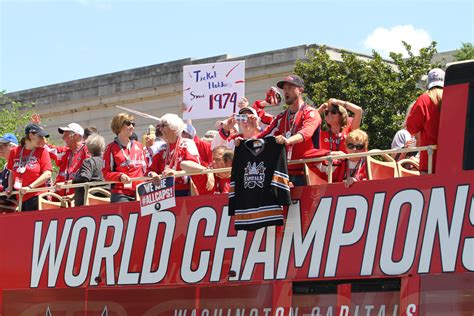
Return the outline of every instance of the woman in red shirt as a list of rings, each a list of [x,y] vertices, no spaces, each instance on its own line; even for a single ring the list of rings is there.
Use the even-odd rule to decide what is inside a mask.
[[[192,139],[182,138],[182,133],[186,125],[180,117],[174,114],[165,114],[161,119],[161,130],[167,145],[166,149],[155,155],[152,162],[148,175],[156,179],[161,179],[160,175],[167,176],[175,175],[179,171],[194,172],[207,169],[201,165],[199,153],[195,143]],[[200,195],[207,194],[213,190],[214,184],[214,178],[211,173],[206,175],[199,175],[191,177]],[[190,195],[190,184],[187,177],[178,177],[175,182],[175,196],[185,196]]]
[[[136,197],[136,186],[143,181],[131,181],[132,178],[143,177],[146,169],[146,162],[144,152],[141,144],[137,141],[130,140],[135,128],[134,116],[125,113],[119,113],[113,119],[111,125],[111,129],[117,136],[112,143],[107,146],[103,155],[104,161],[103,175],[105,180],[110,181],[121,181],[112,185],[111,198],[111,203],[135,201]]]
[[[419,146],[425,146],[437,144],[439,126],[440,112],[441,107],[444,83],[444,78],[445,74],[443,70],[436,68],[428,72],[428,90],[419,97],[416,101],[407,117],[406,124],[407,129],[413,136],[420,132],[420,141]],[[425,174],[428,170],[428,156],[426,151],[422,151],[420,154],[420,161],[419,170]],[[435,168],[436,156],[434,153],[433,160],[433,172]]]
[[[20,190],[23,194],[22,211],[33,211],[38,209],[38,195],[42,192],[24,193],[29,189],[40,187],[44,187],[46,182],[51,178],[52,170],[52,166],[48,151],[42,147],[44,143],[43,137],[49,137],[49,135],[43,128],[36,124],[29,124],[25,129],[25,135],[22,139],[19,146],[12,150],[9,157],[7,167],[10,171],[8,187],[6,192],[10,193],[14,190]]]
[[[347,152],[345,146],[345,138],[350,132],[359,128],[361,123],[362,115],[362,108],[354,104],[349,102],[332,98],[318,108],[320,114],[325,114],[325,119],[328,129],[320,132],[320,148],[332,151],[338,151]],[[350,121],[347,110],[351,111],[355,116]]]

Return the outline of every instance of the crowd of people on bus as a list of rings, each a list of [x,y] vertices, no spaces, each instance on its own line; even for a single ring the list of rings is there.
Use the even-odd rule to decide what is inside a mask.
[[[245,139],[274,136],[277,143],[285,145],[288,160],[297,160],[331,155],[336,158],[330,168],[326,162],[307,164],[309,168],[324,178],[331,171],[333,182],[343,182],[348,187],[359,181],[367,180],[366,157],[344,158],[343,154],[368,152],[369,141],[367,133],[360,129],[363,113],[362,107],[347,100],[330,99],[318,107],[304,102],[304,80],[296,75],[289,75],[277,83],[278,89],[273,87],[268,90],[264,100],[257,100],[251,105],[245,97],[239,103],[239,112],[224,120],[216,122],[216,130],[207,131],[203,138],[198,137],[191,120],[183,121],[179,115],[169,113],[162,116],[155,126],[149,128],[140,143],[136,133],[134,116],[128,113],[119,113],[112,118],[110,127],[115,136],[114,140],[107,145],[95,126],[84,128],[75,122],[57,129],[64,143],[61,147],[48,144],[49,133],[42,127],[39,116],[35,115],[24,130],[24,134],[20,141],[10,132],[0,137],[0,158],[6,159],[6,165],[0,173],[0,191],[9,194],[0,196],[0,210],[13,210],[15,206],[15,195],[10,195],[14,191],[22,192],[22,211],[38,210],[38,196],[42,191],[33,189],[43,187],[54,187],[57,195],[74,197],[75,205],[84,205],[84,188],[68,189],[64,185],[98,181],[113,181],[110,190],[112,203],[132,201],[136,199],[136,187],[148,177],[158,182],[163,176],[178,175],[184,171],[195,175],[176,177],[175,186],[176,196],[203,195],[229,192],[230,171],[198,174],[204,170],[231,167],[235,148]],[[392,148],[403,148],[436,144],[445,73],[440,68],[429,71],[427,91],[409,106],[402,128],[394,137]],[[307,185],[304,164],[289,164],[288,169],[292,186]],[[419,159],[419,169],[422,173],[428,170],[428,158],[426,152],[418,154],[395,154],[394,159]],[[273,116],[267,112],[268,107],[279,105],[282,100],[285,104],[283,112]],[[53,160],[59,170],[53,182],[52,178]],[[185,104],[181,111],[187,110]]]

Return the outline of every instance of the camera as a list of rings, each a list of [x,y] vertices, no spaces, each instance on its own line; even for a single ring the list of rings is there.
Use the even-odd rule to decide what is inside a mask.
[[[239,114],[235,115],[235,118],[237,122],[247,122],[248,118],[249,117],[245,114]]]

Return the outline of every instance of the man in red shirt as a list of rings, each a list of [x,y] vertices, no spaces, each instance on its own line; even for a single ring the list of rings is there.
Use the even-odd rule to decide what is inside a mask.
[[[62,138],[65,144],[68,149],[55,161],[59,167],[59,171],[55,183],[58,184],[74,179],[77,171],[79,170],[82,164],[83,160],[90,157],[88,150],[83,141],[84,130],[78,123],[70,123],[68,126],[58,128],[58,132],[62,134]],[[64,190],[59,190],[57,194],[66,195],[73,193],[73,189],[66,189]]]
[[[278,82],[277,85],[283,91],[285,103],[288,105],[288,109],[277,115],[269,126],[257,136],[261,138],[268,136],[275,136],[277,142],[286,145],[288,159],[294,160],[299,159],[321,156],[319,149],[319,131],[321,123],[321,118],[318,112],[312,107],[304,102],[303,97],[304,87],[304,83],[303,79],[296,75],[290,75]],[[290,181],[295,185],[305,185],[304,169],[302,165],[289,165],[288,169],[290,177]]]

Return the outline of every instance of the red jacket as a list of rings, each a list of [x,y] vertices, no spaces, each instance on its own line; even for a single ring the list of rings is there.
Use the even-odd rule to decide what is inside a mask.
[[[413,135],[420,132],[420,146],[425,146],[437,144],[439,127],[440,109],[437,105],[432,102],[428,94],[423,93],[416,101],[408,115],[406,123],[407,125],[407,130]],[[427,151],[422,151],[420,154],[420,170],[424,171],[428,171],[428,158]],[[435,167],[436,155],[433,155],[433,172]]]
[[[125,174],[131,178],[143,177],[146,170],[146,162],[144,152],[141,144],[136,141],[131,141],[128,147],[122,147],[116,138],[116,140],[107,146],[103,155],[104,161],[104,167],[102,170],[105,181],[120,181],[120,175]],[[135,196],[135,190],[137,185],[144,181],[134,181],[132,184],[132,188],[124,188],[124,184],[120,183],[114,184],[112,187],[112,193],[124,194],[130,196]]]
[[[201,164],[201,162],[198,150],[193,140],[185,138],[181,138],[178,148],[176,148],[177,143],[171,144],[169,150],[163,150],[159,153],[158,153],[153,157],[152,164],[149,168],[149,171],[153,171],[160,175],[163,172],[167,163],[169,163],[171,168],[177,171],[181,171],[181,161],[192,161]],[[207,175],[197,175],[191,177],[200,195],[209,194],[213,191],[209,191],[206,190]],[[178,177],[175,181],[175,190],[190,190],[189,181],[184,177]],[[167,157],[168,154],[171,157]]]
[[[272,114],[267,113],[264,111],[264,107],[261,103],[264,101],[258,100],[253,103],[252,108],[256,110],[257,114],[260,119],[262,123],[267,125],[271,124],[274,118]]]
[[[73,152],[69,147],[61,157],[61,159],[57,163],[59,167],[59,171],[55,181],[55,183],[63,182],[67,180],[71,180],[75,178],[76,173],[81,167],[84,160],[90,157],[87,147],[83,143],[77,150]],[[66,190],[61,190],[57,193],[61,195],[70,194],[74,192],[73,188]],[[51,157],[51,151],[50,154]]]
[[[268,136],[284,135],[286,137],[288,132],[293,129],[293,135],[300,134],[303,136],[304,141],[289,147],[287,150],[291,150],[291,160],[302,159],[309,155],[307,154],[313,151],[319,147],[319,137],[318,130],[321,124],[321,118],[318,112],[312,107],[304,103],[295,115],[296,117],[288,124],[289,109],[277,115],[271,124],[262,132],[258,136],[258,138],[262,138]],[[289,174],[303,174],[303,169],[302,165],[288,165]]]
[[[346,159],[334,170],[333,175],[333,182],[341,182],[346,179],[350,177],[354,177],[358,181],[368,180],[367,171],[367,166],[365,158],[360,161],[353,170],[348,169],[349,165],[349,161]]]

